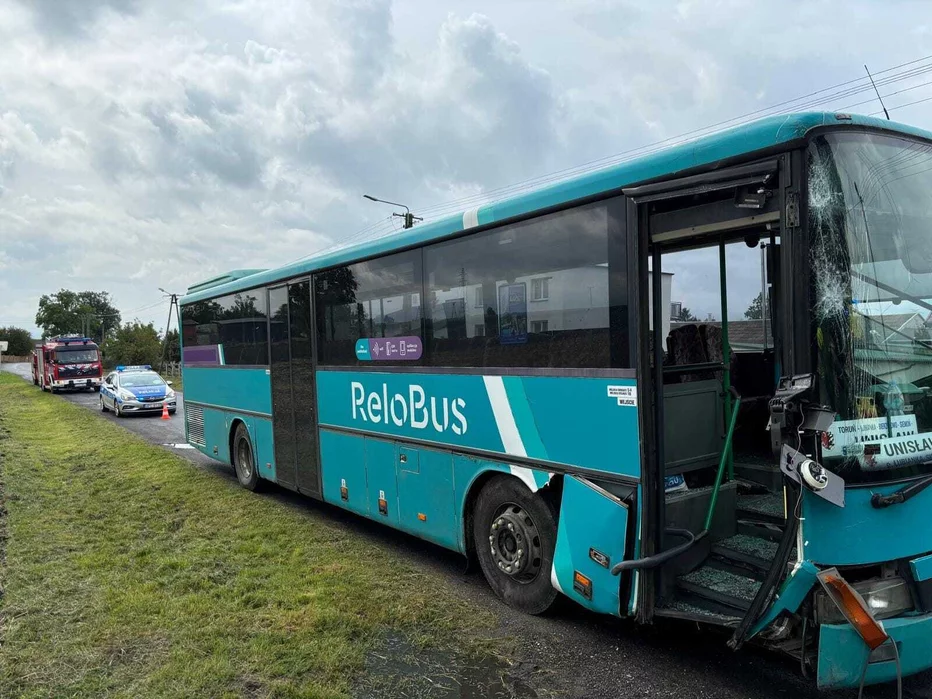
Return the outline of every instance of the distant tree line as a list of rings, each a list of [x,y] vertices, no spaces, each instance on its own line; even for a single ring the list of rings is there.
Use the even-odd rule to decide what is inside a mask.
[[[165,362],[180,362],[180,343],[177,329],[169,331],[166,337],[156,329],[153,323],[144,323],[137,319],[123,323],[121,314],[114,305],[109,293],[90,291],[76,292],[62,288],[58,293],[41,296],[35,320],[44,338],[72,334],[89,337],[100,345],[105,365],[110,367],[122,364],[149,364],[157,368],[164,354]],[[29,332],[21,327],[0,328],[0,340],[11,342],[7,353],[21,356],[30,354],[34,345]]]

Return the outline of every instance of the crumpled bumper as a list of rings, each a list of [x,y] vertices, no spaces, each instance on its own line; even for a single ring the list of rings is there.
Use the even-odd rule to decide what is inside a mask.
[[[818,685],[820,689],[850,688],[859,686],[865,661],[870,651],[851,625],[821,625],[818,664]],[[903,677],[932,668],[932,614],[887,619],[882,622],[887,633],[898,645]],[[896,661],[892,659],[871,662],[867,670],[866,684],[873,684],[897,680]]]

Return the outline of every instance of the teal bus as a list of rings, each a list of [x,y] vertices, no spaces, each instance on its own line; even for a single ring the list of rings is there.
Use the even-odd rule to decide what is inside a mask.
[[[590,610],[643,623],[666,617],[725,629],[732,649],[753,641],[788,655],[822,688],[855,687],[900,679],[932,666],[932,398],[932,134],[893,122],[846,114],[807,113],[767,118],[358,245],[327,251],[274,270],[242,269],[191,286],[180,302],[186,438],[192,446],[233,467],[240,483],[251,491],[271,482],[456,551],[475,561],[502,602],[530,614],[544,613],[562,595]]]

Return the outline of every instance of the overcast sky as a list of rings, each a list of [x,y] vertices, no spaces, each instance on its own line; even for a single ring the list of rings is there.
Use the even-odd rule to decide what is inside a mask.
[[[388,215],[391,209],[361,199],[363,192],[409,203],[416,211],[627,150],[860,76],[864,62],[875,71],[932,54],[932,16],[926,2],[848,0],[841,2],[546,0],[0,0],[0,324],[33,327],[38,297],[62,288],[108,290],[125,316],[164,325],[167,307],[156,288],[183,292],[187,285],[232,268],[276,266],[347,238]],[[932,129],[932,102],[893,112],[897,119]],[[932,95],[927,87],[889,98],[888,107]],[[674,295],[696,311],[703,305],[674,283]],[[751,278],[734,293],[756,295]],[[874,103],[855,111],[876,111]]]

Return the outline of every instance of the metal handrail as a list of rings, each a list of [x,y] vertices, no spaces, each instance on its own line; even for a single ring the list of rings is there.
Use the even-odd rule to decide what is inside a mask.
[[[721,455],[720,462],[710,500],[709,508],[705,522],[704,530],[708,531],[711,525],[719,493],[724,476],[725,469],[729,461],[729,457],[738,414],[741,402],[741,397],[733,387],[729,387],[729,391],[735,401],[731,411],[729,428],[727,432],[724,447]]]

